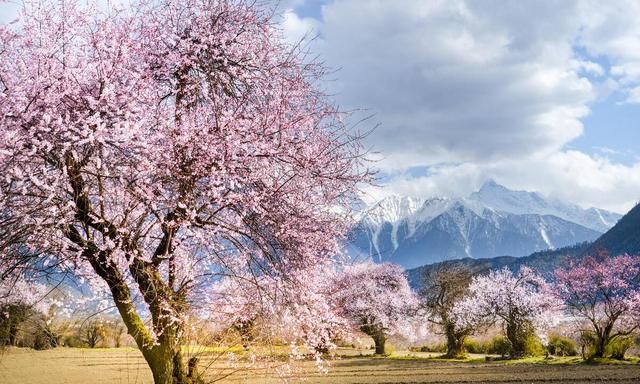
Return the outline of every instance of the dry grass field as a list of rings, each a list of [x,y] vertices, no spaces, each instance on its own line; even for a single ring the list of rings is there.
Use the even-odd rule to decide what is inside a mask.
[[[640,365],[636,361],[623,364],[602,364],[594,365],[580,364],[577,359],[558,360],[551,364],[528,361],[516,363],[483,362],[479,360],[471,362],[449,362],[423,358],[427,356],[379,358],[355,356],[332,361],[328,374],[321,374],[312,362],[305,362],[296,367],[291,381],[309,383],[504,383],[624,383],[633,384],[640,383]],[[152,384],[151,376],[139,352],[133,349],[61,349],[46,351],[12,349],[4,352],[0,358],[0,384],[83,384],[90,383],[101,384]],[[231,369],[226,361],[222,363],[213,359],[216,354],[210,352],[203,354],[202,363],[207,379],[221,383],[280,383],[275,371],[286,367],[274,363],[269,369],[261,368],[244,369],[242,363]]]

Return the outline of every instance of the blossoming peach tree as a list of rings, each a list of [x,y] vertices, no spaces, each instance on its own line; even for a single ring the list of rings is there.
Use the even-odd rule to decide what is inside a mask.
[[[334,292],[331,297],[331,301],[339,316],[349,320],[353,328],[359,329],[374,340],[376,354],[385,354],[385,347],[386,339],[391,335],[399,335],[410,339],[415,333],[415,327],[414,318],[417,312],[418,302],[417,296],[411,289],[402,269],[396,265],[388,263],[376,264],[372,262],[363,262],[345,268],[341,273],[337,274],[332,284]]]
[[[272,13],[246,1],[164,0],[136,3],[122,10],[79,5],[72,1],[25,3],[17,23],[0,26],[0,268],[4,279],[41,279],[45,276],[72,276],[97,291],[105,289],[152,370],[155,384],[192,382],[180,354],[185,315],[194,303],[208,300],[205,287],[220,276],[255,275],[273,276],[294,284],[308,267],[326,262],[339,252],[339,239],[348,230],[350,201],[358,185],[369,178],[362,165],[360,141],[344,126],[336,109],[317,88],[325,69],[307,61],[303,51],[287,46],[270,18]]]
[[[560,303],[552,292],[552,286],[531,268],[523,267],[515,274],[506,267],[500,270],[492,270],[486,275],[475,275],[469,287],[469,294],[467,298],[457,303],[452,311],[461,324],[476,324],[481,319],[491,319],[501,325],[510,344],[510,357],[517,358],[526,355],[528,338],[536,333],[540,336],[545,336],[545,331],[552,326],[557,318],[556,314],[560,307]]]
[[[573,261],[565,268],[560,268],[555,271],[556,288],[555,293],[564,303],[569,314],[575,318],[586,321],[580,327],[581,336],[593,343],[593,357],[604,357],[607,348],[612,341],[632,335],[640,328],[640,257],[627,255],[611,257],[605,252],[601,252],[595,256],[587,256],[577,261]]]
[[[493,322],[492,317],[477,311],[474,306],[476,302],[472,300],[467,300],[470,293],[468,288],[473,280],[472,271],[462,265],[454,264],[442,264],[436,268],[425,272],[423,276],[425,285],[420,292],[421,311],[425,320],[438,328],[440,333],[446,337],[447,350],[444,356],[448,358],[465,358],[465,342],[468,336],[485,331]]]
[[[209,311],[208,316],[215,319],[215,323],[220,325],[220,331],[233,329],[240,338],[244,347],[248,349],[253,344],[276,338],[292,344],[302,343],[305,348],[292,350],[292,357],[303,357],[306,348],[306,354],[314,356],[320,364],[322,355],[331,353],[336,349],[335,339],[347,339],[351,337],[349,320],[341,316],[339,308],[335,307],[332,298],[336,290],[333,282],[337,274],[336,265],[325,267],[314,267],[304,272],[305,279],[296,284],[296,291],[288,294],[282,294],[283,283],[271,278],[262,277],[254,279],[249,276],[242,279],[227,278],[211,286],[211,294],[214,299],[213,304],[218,310],[214,312]]]

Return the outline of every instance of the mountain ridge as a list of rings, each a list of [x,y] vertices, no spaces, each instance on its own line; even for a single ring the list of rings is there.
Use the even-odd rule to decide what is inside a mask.
[[[423,277],[428,276],[430,271],[438,268],[444,264],[453,264],[462,265],[470,269],[474,274],[485,273],[490,270],[506,267],[515,272],[522,266],[527,266],[533,268],[547,278],[552,278],[553,271],[560,266],[566,265],[567,261],[571,259],[579,259],[588,255],[592,255],[603,250],[614,256],[625,253],[632,254],[640,254],[640,204],[638,204],[625,215],[608,231],[593,242],[586,242],[559,249],[536,252],[524,257],[502,256],[484,259],[478,259],[466,258],[425,265],[407,270],[406,273],[412,287],[419,288],[424,284]]]
[[[438,197],[425,199],[397,196],[390,196],[371,205],[362,212],[358,225],[351,235],[351,251],[361,256],[370,257],[377,261],[389,261],[410,268],[430,263],[467,257],[486,258],[502,255],[525,256],[539,250],[558,248],[596,239],[619,219],[622,215],[595,208],[583,209],[575,205],[544,198],[535,192],[513,191],[490,180],[478,190],[465,198],[454,198]]]

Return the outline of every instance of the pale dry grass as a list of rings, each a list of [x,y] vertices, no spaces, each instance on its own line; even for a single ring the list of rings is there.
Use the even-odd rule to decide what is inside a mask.
[[[428,359],[404,358],[377,358],[357,356],[361,351],[342,351],[342,353],[350,352],[352,356],[330,362],[328,375],[320,373],[314,363],[307,361],[295,366],[289,381],[316,384],[343,383],[491,383],[558,383],[569,384],[601,382],[635,384],[640,382],[640,364],[612,365],[559,364],[522,363],[512,364],[473,362],[446,362]],[[72,349],[63,348],[49,351],[35,351],[23,349],[11,349],[3,353],[0,359],[0,384],[83,384],[88,383],[121,384],[152,384],[151,375],[139,352],[134,349]],[[281,382],[275,370],[286,368],[283,363],[257,364],[248,369],[244,362],[230,368],[228,361],[214,360],[219,351],[204,351],[201,356],[207,379],[211,380],[233,374],[218,382],[225,383],[243,383],[252,384]]]

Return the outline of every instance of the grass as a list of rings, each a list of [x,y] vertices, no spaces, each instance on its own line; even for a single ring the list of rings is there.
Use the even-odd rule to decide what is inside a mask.
[[[305,361],[289,366],[280,361],[272,361],[267,365],[248,366],[245,361],[232,367],[224,358],[218,361],[213,356],[228,349],[220,348],[189,347],[188,353],[203,353],[202,365],[208,380],[223,378],[219,383],[268,384],[281,382],[277,372],[284,372],[293,383],[300,381],[311,384],[348,383],[376,384],[401,382],[412,383],[492,383],[539,382],[568,384],[602,382],[636,384],[640,375],[640,366],[638,357],[623,361],[606,359],[587,364],[578,357],[567,357],[551,359],[531,358],[516,360],[485,361],[484,355],[471,355],[470,359],[456,360],[438,358],[438,354],[399,351],[388,357],[358,356],[363,351],[345,348],[338,351],[342,357],[328,362],[328,374],[321,373],[313,361]],[[89,382],[99,384],[152,384],[151,375],[140,353],[134,348],[106,349],[84,349],[61,348],[47,351],[36,351],[25,349],[9,349],[0,355],[0,384],[84,384]],[[276,355],[283,353],[285,347],[275,347]]]
[[[389,359],[400,360],[428,360],[440,362],[459,363],[468,363],[472,364],[483,363],[501,365],[535,364],[550,365],[578,365],[582,364],[587,365],[627,365],[640,364],[640,357],[628,357],[623,360],[608,358],[602,358],[586,361],[578,356],[571,356],[559,357],[555,356],[549,357],[539,356],[516,359],[501,359],[499,358],[487,360],[484,355],[470,355],[466,358],[459,359],[445,358],[441,355],[431,356],[422,356],[415,354],[397,355],[388,356]]]
[[[392,355],[387,358],[394,360],[423,360],[439,362],[460,363],[477,363],[486,362],[486,359],[484,357],[472,356],[462,359],[445,358],[440,355],[423,356],[415,354],[409,354],[405,355]]]

